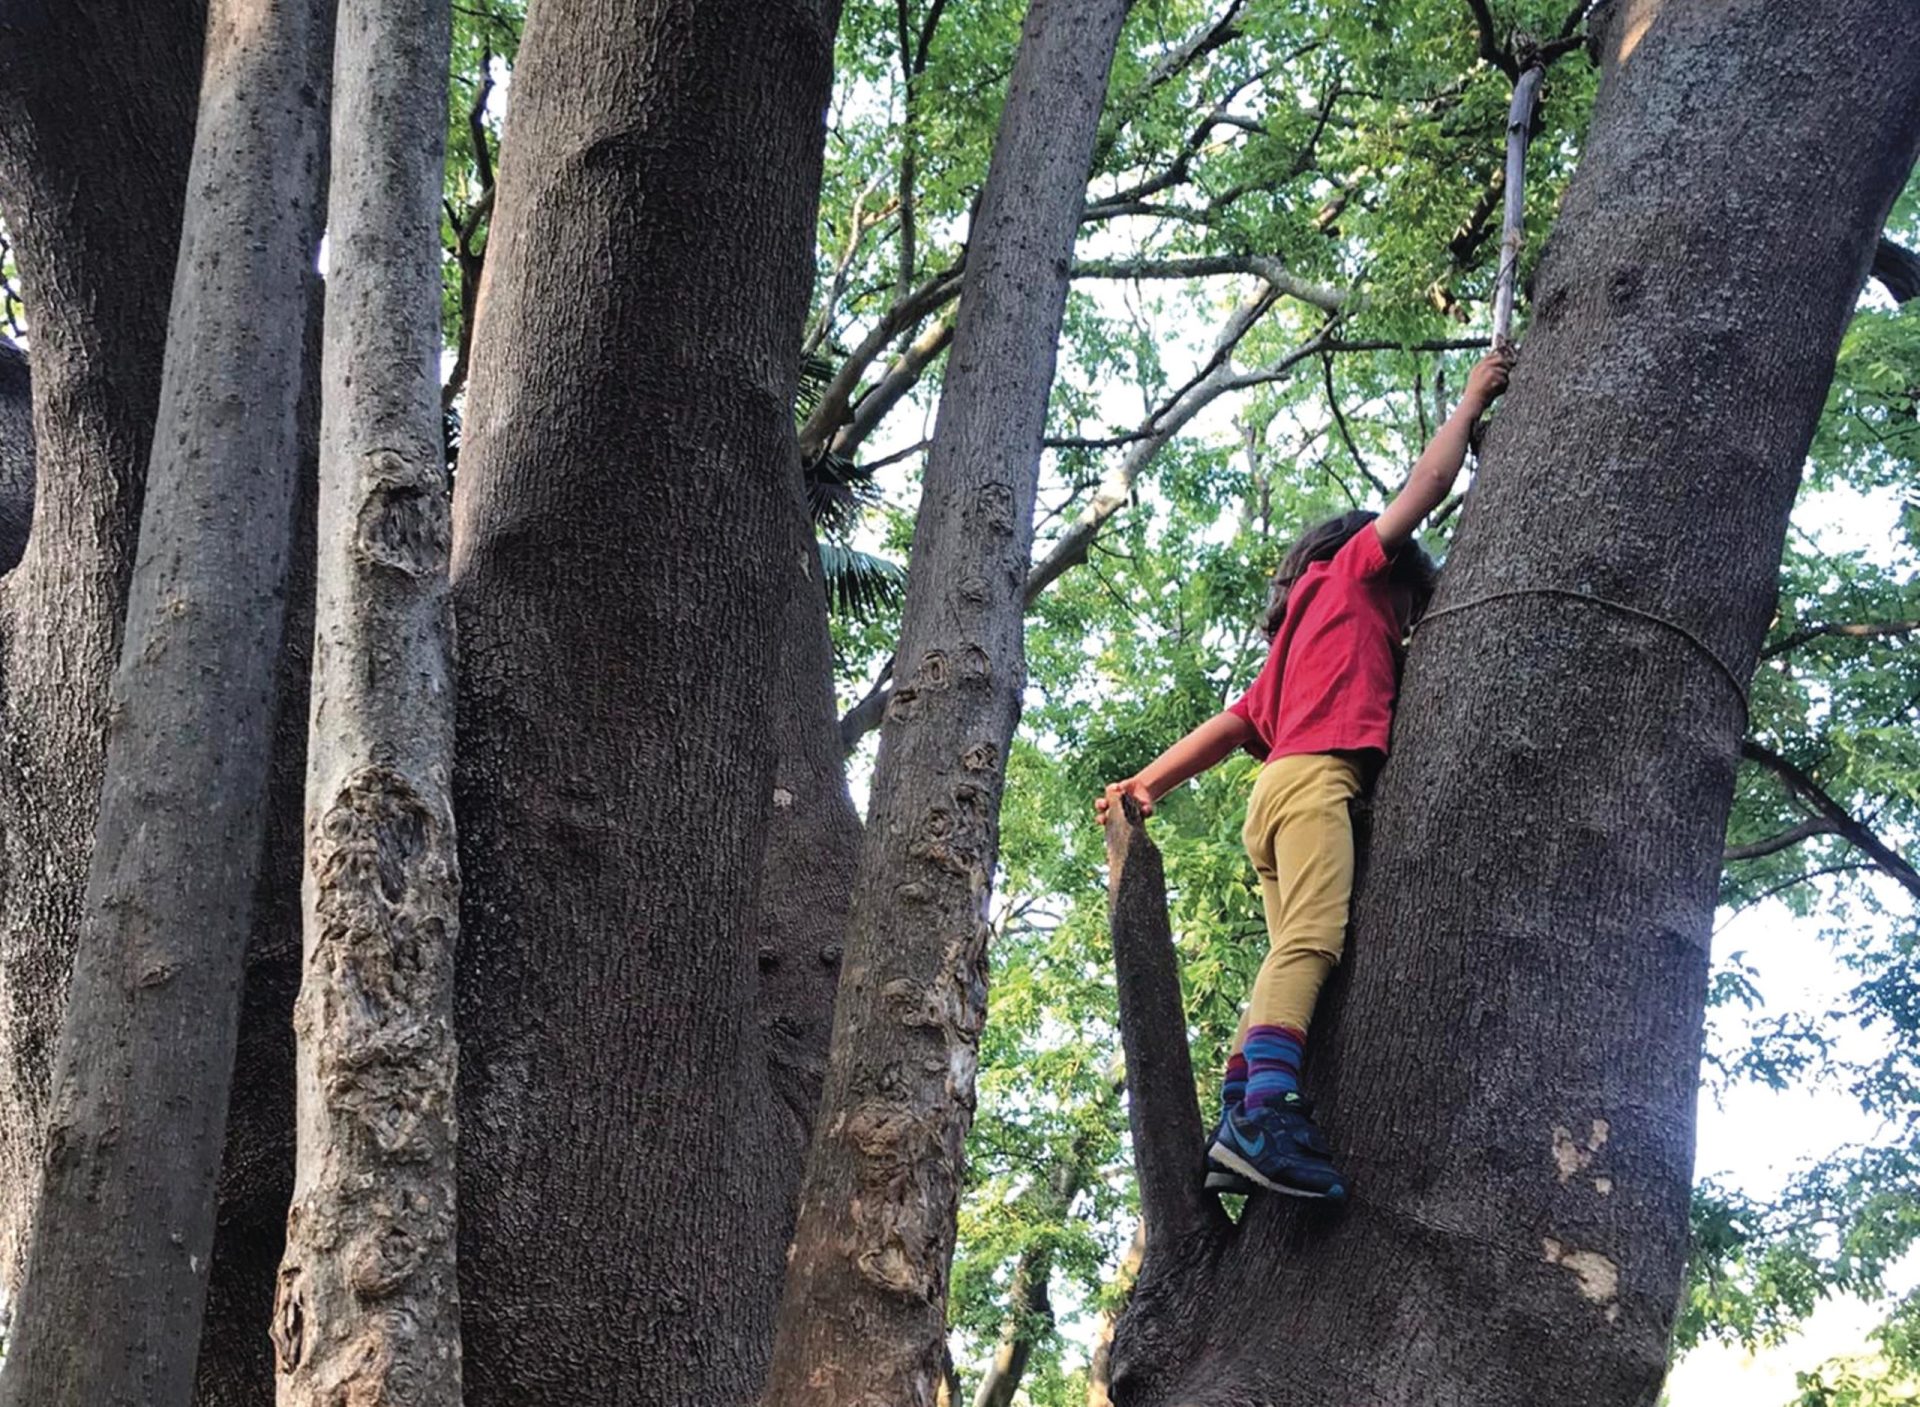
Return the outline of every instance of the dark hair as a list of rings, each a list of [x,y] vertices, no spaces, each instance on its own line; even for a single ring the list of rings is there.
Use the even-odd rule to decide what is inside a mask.
[[[1269,639],[1277,634],[1283,622],[1291,588],[1312,562],[1330,561],[1349,540],[1376,520],[1378,513],[1356,509],[1321,522],[1307,529],[1285,554],[1271,584],[1264,628]],[[1410,598],[1409,627],[1417,622],[1426,610],[1434,591],[1438,571],[1434,562],[1418,544],[1410,541],[1393,557],[1389,580],[1407,591]]]

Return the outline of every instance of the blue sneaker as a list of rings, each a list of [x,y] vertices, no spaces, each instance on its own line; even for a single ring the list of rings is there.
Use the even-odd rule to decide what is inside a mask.
[[[1221,1194],[1250,1195],[1259,1190],[1257,1185],[1240,1173],[1216,1164],[1209,1157],[1204,1182],[1205,1190]],[[1209,1141],[1209,1148],[1227,1134],[1230,1120],[1240,1108],[1239,1104],[1223,1105],[1220,1124]]]
[[[1324,1137],[1311,1120],[1306,1100],[1291,1092],[1282,1099],[1251,1111],[1234,1111],[1225,1118],[1208,1153],[1209,1165],[1237,1174],[1266,1189],[1287,1195],[1311,1198],[1339,1199],[1345,1196],[1344,1179],[1332,1163]]]

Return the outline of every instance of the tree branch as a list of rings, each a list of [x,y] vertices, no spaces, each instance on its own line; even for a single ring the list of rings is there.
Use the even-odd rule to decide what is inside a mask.
[[[1881,238],[1871,268],[1871,276],[1878,280],[1901,305],[1920,296],[1920,254],[1885,238]]]
[[[1323,382],[1333,420],[1340,436],[1356,468],[1382,498],[1389,500],[1393,497],[1390,488],[1374,474],[1358,448],[1338,399],[1333,376],[1331,355],[1322,356]]]
[[[1920,898],[1920,873],[1842,806],[1809,775],[1785,758],[1751,738],[1742,743],[1743,757],[1773,772],[1794,794],[1834,827],[1834,832],[1871,857],[1879,868],[1904,886],[1915,898]]]
[[[1074,264],[1073,275],[1076,279],[1193,279],[1232,274],[1249,274],[1260,278],[1281,295],[1295,298],[1329,313],[1338,311],[1351,295],[1349,291],[1299,278],[1273,257],[1257,255],[1225,255],[1189,258],[1085,261]]]
[[[1836,637],[1858,639],[1904,636],[1920,630],[1920,620],[1898,620],[1882,622],[1823,623],[1798,629],[1763,649],[1760,656],[1763,660],[1777,658],[1821,637]]]
[[[1238,20],[1245,7],[1245,0],[1231,0],[1226,9],[1210,26],[1163,53],[1153,64],[1143,84],[1143,88],[1150,91],[1171,80],[1200,59],[1229,43],[1241,33]]]
[[[1109,810],[1106,831],[1109,871],[1109,910],[1115,957],[1119,1016],[1129,1094],[1129,1116],[1144,1220],[1152,1245],[1173,1246],[1193,1235],[1220,1231],[1226,1220],[1217,1200],[1203,1192],[1203,1128],[1196,1096],[1178,969],[1167,905],[1162,858],[1131,799],[1123,799]]]
[[[447,202],[446,211],[455,239],[454,257],[460,278],[459,296],[460,316],[457,330],[455,358],[441,393],[443,413],[449,412],[464,388],[469,370],[479,287],[484,267],[485,247],[474,248],[482,226],[489,220],[494,203],[496,182],[488,145],[485,116],[493,87],[491,72],[491,44],[484,46],[479,80],[466,119],[474,156],[475,178],[482,192],[463,217]]]
[[[849,709],[839,722],[843,753],[850,756],[863,737],[879,726],[891,694],[891,671],[896,660],[890,655],[878,672],[866,695]]]
[[[1500,70],[1511,80],[1517,80],[1520,72],[1519,65],[1514,55],[1501,45],[1497,37],[1496,22],[1486,0],[1465,0],[1476,23],[1479,57]]]
[[[867,370],[898,337],[917,326],[920,321],[960,295],[964,269],[964,255],[955,264],[924,281],[915,290],[892,305],[854,351],[845,359],[821,395],[820,401],[798,432],[803,458],[809,462],[818,457],[850,415],[852,400]]]
[[[1110,1305],[1101,1315],[1095,1346],[1089,1362],[1086,1407],[1114,1407],[1111,1396],[1111,1358],[1113,1338],[1121,1310],[1119,1305]],[[1113,1287],[1122,1296],[1130,1294],[1139,1273],[1145,1248],[1146,1226],[1141,1221],[1114,1278]]]
[[[1130,500],[1137,478],[1153,457],[1205,407],[1229,391],[1281,378],[1318,349],[1323,338],[1317,338],[1253,372],[1236,372],[1229,361],[1232,348],[1265,310],[1258,300],[1240,309],[1224,334],[1207,370],[1135,432],[1135,446],[1104,476],[1093,498],[1029,573],[1024,594],[1029,606],[1042,591],[1070,567],[1085,560],[1088,549],[1104,524]]]
[[[951,342],[955,328],[955,318],[948,316],[940,319],[907,346],[880,380],[863,394],[852,408],[850,418],[835,434],[830,445],[831,453],[850,457],[922,377],[928,367]]]
[[[1811,817],[1795,826],[1759,841],[1727,847],[1723,854],[1723,863],[1755,859],[1780,852],[1819,835],[1838,834],[1838,827],[1830,819],[1823,817]]]

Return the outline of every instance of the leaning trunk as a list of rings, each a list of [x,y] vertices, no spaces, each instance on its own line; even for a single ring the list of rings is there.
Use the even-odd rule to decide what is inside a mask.
[[[10,27],[14,6],[0,6],[0,215],[14,241],[32,319],[36,451],[26,463],[12,442],[6,451],[8,489],[25,488],[27,505],[9,494],[7,518],[29,513],[34,527],[24,557],[0,585],[0,1078],[0,1325],[22,1269],[28,1213],[41,1158],[54,1054],[65,1004],[104,764],[107,697],[119,645],[155,414],[200,77],[204,4],[199,0],[129,4],[104,25],[97,6],[36,6],[37,23]],[[6,372],[25,388],[24,366]]]
[[[766,1402],[782,1407],[931,1404],[941,1381],[945,1302],[985,990],[986,901],[997,850],[1000,791],[1024,682],[1023,603],[1039,457],[1069,268],[1095,130],[1127,0],[1034,0],[969,247],[968,278],[919,512],[899,649],[900,681],[887,710],[851,912],[821,1116],[805,1182]]]
[[[339,1402],[459,1407],[460,1365],[454,1261],[452,956],[457,917],[457,874],[451,802],[453,707],[447,584],[448,534],[439,391],[439,227],[450,17],[445,0],[342,0],[336,53],[329,217],[332,257],[327,293],[305,883],[305,974],[295,1014],[299,1118],[296,1184],[273,1324],[281,1407],[330,1407]]]
[[[470,1403],[727,1404],[751,1398],[763,1373],[797,1166],[757,1016],[761,981],[754,917],[774,771],[769,710],[788,580],[792,420],[838,4],[831,0],[621,0],[592,9],[534,0],[523,35],[481,304],[455,506],[454,590],[460,639],[458,804],[462,859],[460,1265]]]
[[[120,664],[114,680],[105,775],[66,1020],[63,1026],[19,1320],[0,1394],[5,1403],[183,1404],[189,1399],[214,1226],[214,1204],[273,733],[275,686],[297,478],[297,407],[323,138],[316,119],[330,15],[318,0],[278,7],[216,5],[209,19],[207,60],[151,468]]]
[[[1197,1143],[1157,1152],[1187,1170],[1149,1199],[1146,1267],[1114,1346],[1114,1401],[1124,1407],[1326,1404],[1624,1407],[1658,1398],[1685,1264],[1698,1058],[1719,858],[1745,716],[1743,696],[1771,610],[1786,520],[1844,327],[1920,133],[1920,33],[1898,0],[1686,5],[1618,2],[1604,24],[1605,73],[1586,151],[1536,279],[1535,318],[1434,609],[1412,650],[1345,982],[1317,1027],[1308,1075],[1356,1194],[1338,1213],[1256,1198],[1237,1228],[1199,1203]],[[1191,1095],[1135,1093],[1135,1135],[1144,1165],[1167,1120],[1195,1130]]]

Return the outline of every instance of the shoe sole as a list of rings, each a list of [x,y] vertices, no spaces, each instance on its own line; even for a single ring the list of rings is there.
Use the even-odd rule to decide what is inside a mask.
[[[1344,1198],[1344,1185],[1336,1191],[1318,1192],[1280,1184],[1265,1176],[1252,1164],[1222,1143],[1215,1143],[1209,1152],[1209,1157],[1217,1163],[1261,1187],[1279,1194],[1314,1200],[1338,1200]]]
[[[1251,1181],[1238,1173],[1216,1167],[1207,1173],[1204,1182],[1205,1190],[1221,1194],[1248,1195],[1259,1189]]]

